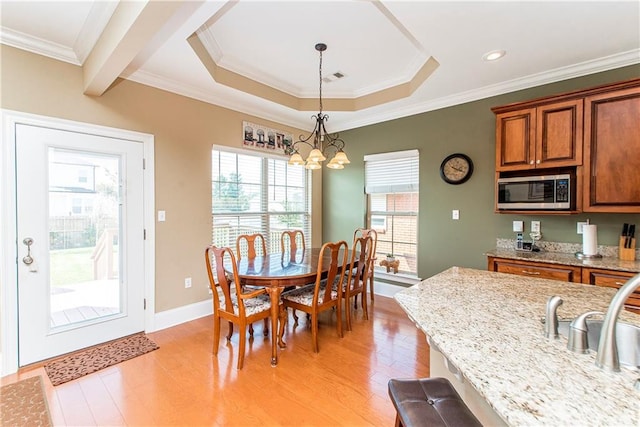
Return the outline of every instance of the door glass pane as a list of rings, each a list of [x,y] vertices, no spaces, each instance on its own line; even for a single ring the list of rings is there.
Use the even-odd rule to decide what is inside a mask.
[[[49,148],[48,156],[49,172],[49,234],[50,268],[50,325],[52,329],[64,328],[118,314],[122,312],[119,281],[120,259],[119,241],[120,237],[120,156],[54,148]]]

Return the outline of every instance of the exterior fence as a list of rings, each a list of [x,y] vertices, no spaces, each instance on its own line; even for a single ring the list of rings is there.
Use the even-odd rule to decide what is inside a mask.
[[[235,253],[236,245],[237,236],[244,234],[250,234],[261,233],[261,229],[257,227],[236,227],[229,225],[215,225],[213,231],[213,245],[220,247],[230,247]],[[271,229],[267,236],[265,234],[265,242],[268,253],[275,253],[280,252],[280,237],[285,228],[281,229]]]

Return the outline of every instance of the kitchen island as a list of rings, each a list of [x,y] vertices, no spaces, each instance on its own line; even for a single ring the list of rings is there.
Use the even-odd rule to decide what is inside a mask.
[[[566,338],[551,340],[544,338],[542,321],[548,297],[555,294],[565,301],[558,310],[558,318],[571,319],[588,310],[606,311],[615,289],[456,267],[453,267],[394,295],[396,300],[414,322],[427,336],[431,344],[431,376],[439,376],[434,367],[440,354],[463,381],[453,386],[470,388],[493,412],[493,417],[479,416],[486,425],[498,420],[508,425],[622,425],[637,426],[640,419],[640,391],[634,389],[634,382],[640,375],[637,371],[623,367],[620,373],[605,372],[595,366],[595,353],[579,354],[568,351]],[[640,315],[623,310],[619,321],[640,325]],[[468,402],[469,393],[463,391],[462,396],[475,413],[477,404]]]

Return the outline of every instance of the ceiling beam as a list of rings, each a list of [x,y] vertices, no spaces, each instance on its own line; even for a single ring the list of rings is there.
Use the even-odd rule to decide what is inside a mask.
[[[145,1],[120,1],[111,19],[85,62],[83,67],[84,93],[88,95],[101,96],[113,83],[123,71],[154,37],[171,18],[182,5],[180,1],[166,1],[149,0]]]

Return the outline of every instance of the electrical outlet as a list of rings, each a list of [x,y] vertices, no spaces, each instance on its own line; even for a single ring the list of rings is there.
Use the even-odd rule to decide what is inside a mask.
[[[185,278],[184,283],[185,288],[191,288],[192,284],[192,279],[190,277],[186,277],[188,278]]]
[[[520,233],[522,233],[524,230],[524,221],[513,221],[513,232]]]
[[[541,231],[540,221],[531,221],[531,232],[534,233],[540,233]]]
[[[577,234],[583,234],[583,226],[587,224],[587,222],[577,222]]]
[[[452,219],[455,220],[459,220],[459,216],[460,214],[459,210],[452,210]]]

